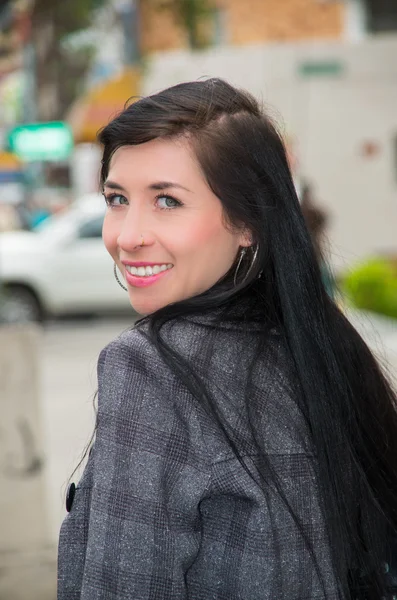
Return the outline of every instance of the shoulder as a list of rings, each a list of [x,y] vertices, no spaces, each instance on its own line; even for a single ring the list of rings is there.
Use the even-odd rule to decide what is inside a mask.
[[[176,319],[162,326],[159,335],[168,348],[167,359],[149,334],[147,326],[140,326],[124,332],[104,348],[99,357],[98,370],[98,422],[102,432],[106,426],[120,427],[114,423],[138,424],[143,431],[161,430],[178,431],[188,435],[190,441],[196,448],[201,447],[206,456],[205,460],[216,460],[221,456],[230,455],[230,450],[203,396],[203,391],[209,394],[216,404],[222,405],[226,399],[222,396],[230,389],[231,398],[240,403],[244,392],[234,369],[241,345],[241,336],[230,332],[188,319]],[[233,385],[233,370],[235,381]]]
[[[231,375],[244,377],[255,365],[260,368],[262,376],[266,373],[266,382],[276,376],[289,381],[292,365],[286,342],[282,333],[276,330],[267,331],[254,324],[234,324],[218,322],[209,317],[192,316],[184,318],[173,319],[162,326],[155,340],[149,333],[149,327],[147,323],[125,331],[103,349],[99,357],[98,370],[99,378],[104,372],[116,374],[120,371],[131,370],[144,376],[155,374],[156,381],[161,384],[175,378],[175,369],[171,369],[164,358],[164,350],[169,353],[174,366],[180,367],[185,360],[191,372],[201,375],[206,379],[212,375],[218,378],[223,372],[226,378]],[[158,345],[162,346],[161,352]]]
[[[164,374],[165,366],[158,351],[153,343],[147,335],[147,332],[134,328],[125,331],[104,347],[99,356],[98,367],[98,374],[100,375],[104,372],[108,373],[112,372],[116,375],[119,370],[123,371],[132,369],[135,371],[142,372],[143,375],[148,371],[156,370],[160,379]]]
[[[159,344],[149,333],[147,324],[125,331],[103,349],[98,359],[98,411],[117,412],[125,414],[131,406],[135,411],[138,405],[142,406],[142,411],[148,413],[149,419],[157,410],[157,414],[177,414],[184,420],[188,413],[190,418],[202,421],[208,419],[208,415],[189,385],[190,375],[200,374],[202,370],[198,362],[202,354],[201,336],[196,325],[179,320],[175,320],[161,327],[159,338],[165,343],[168,350],[160,349]]]
[[[183,382],[166,363],[156,346],[147,336],[147,332],[136,328],[124,332],[104,348],[100,355],[98,365],[98,385],[97,442],[104,443],[109,441],[127,448],[151,453],[162,458],[167,457],[175,448],[188,454],[195,465],[211,463],[211,451],[204,442],[203,423],[207,418],[204,410]]]
[[[169,367],[164,359],[163,353],[159,350],[158,345],[149,333],[149,329],[147,323],[141,326],[132,328],[123,332],[106,346],[100,353],[98,363],[98,374],[99,380],[104,374],[116,376],[126,372],[137,374],[142,377],[155,375],[155,380],[159,386],[175,379],[174,370]],[[191,351],[199,346],[200,330],[199,326],[181,319],[165,324],[161,329],[159,337],[166,345],[187,358],[191,355]]]
[[[118,411],[124,414],[130,407],[143,402],[161,412],[168,409],[175,404],[178,398],[187,397],[189,391],[184,388],[174,371],[166,362],[163,356],[149,336],[147,330],[135,328],[124,332],[111,342],[101,351],[98,362],[98,410]]]

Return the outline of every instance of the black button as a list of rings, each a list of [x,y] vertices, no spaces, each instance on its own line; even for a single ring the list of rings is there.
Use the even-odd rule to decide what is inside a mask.
[[[75,494],[76,490],[76,487],[74,483],[71,483],[68,487],[67,493],[66,496],[66,509],[69,513],[72,507]]]

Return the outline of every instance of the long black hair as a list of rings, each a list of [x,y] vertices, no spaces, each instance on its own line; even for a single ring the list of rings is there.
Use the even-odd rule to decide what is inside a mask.
[[[217,409],[216,403],[191,364],[166,342],[160,331],[167,321],[192,313],[214,311],[225,318],[231,315],[242,320],[249,318],[277,327],[283,332],[294,366],[301,391],[300,408],[309,427],[317,459],[317,474],[340,599],[363,597],[369,600],[379,600],[386,592],[385,574],[382,565],[386,558],[389,534],[397,529],[397,424],[396,397],[385,375],[362,339],[325,290],[314,248],[302,214],[280,134],[252,96],[219,79],[208,80],[180,84],[132,103],[100,132],[99,140],[103,147],[101,182],[106,180],[112,156],[119,147],[144,143],[157,138],[184,138],[191,146],[209,186],[222,203],[227,222],[236,227],[244,226],[252,233],[257,254],[243,259],[236,283],[233,279],[236,264],[223,279],[205,293],[167,306],[142,320],[148,324],[149,335],[163,357],[199,401],[206,403],[239,458],[239,449]],[[243,302],[245,307],[241,314],[232,311]],[[365,595],[359,596],[360,585],[365,586]],[[258,452],[264,452],[259,439]],[[303,524],[297,524],[304,537]]]

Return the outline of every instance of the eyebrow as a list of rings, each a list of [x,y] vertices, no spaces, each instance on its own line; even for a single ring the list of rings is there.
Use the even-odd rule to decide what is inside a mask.
[[[121,185],[109,180],[108,180],[104,182],[104,187],[106,187],[110,189],[119,190],[125,192],[127,191],[121,186]]]
[[[148,186],[148,189],[156,191],[167,190],[165,189],[173,188],[182,189],[188,192],[192,192],[189,189],[179,184],[174,182],[164,181],[158,181]],[[111,189],[118,190],[125,192],[128,191],[118,183],[113,181],[108,180],[104,183],[104,187]]]

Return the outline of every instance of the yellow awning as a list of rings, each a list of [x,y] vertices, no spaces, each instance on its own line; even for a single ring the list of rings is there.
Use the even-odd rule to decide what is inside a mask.
[[[20,160],[19,160],[17,156],[11,153],[3,151],[0,151],[0,170],[5,171],[14,171],[22,169],[22,164]]]
[[[140,92],[141,75],[138,68],[129,67],[123,71],[120,75],[105,82],[91,89],[81,98],[76,101],[70,110],[66,120],[71,127],[74,137],[76,143],[89,142],[95,142],[98,130],[104,126],[123,109],[128,99],[134,96],[138,96]]]

